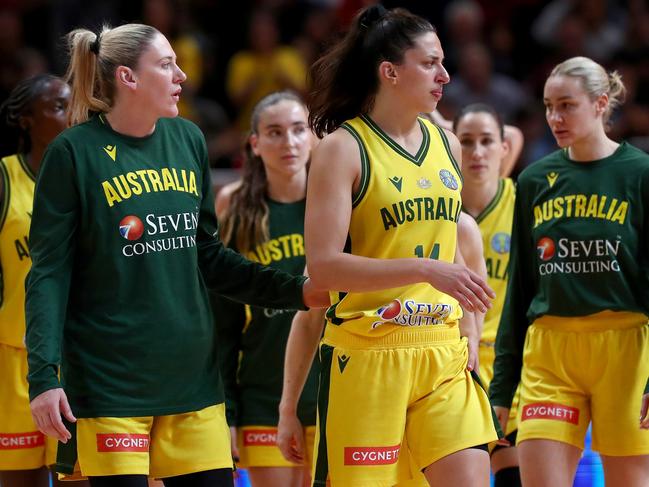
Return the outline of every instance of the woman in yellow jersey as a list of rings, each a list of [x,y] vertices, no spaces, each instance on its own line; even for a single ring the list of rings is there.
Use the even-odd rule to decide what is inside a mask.
[[[497,296],[486,316],[480,342],[480,376],[484,385],[488,387],[493,376],[494,344],[506,291],[511,232],[515,195],[512,179],[502,179],[499,175],[500,163],[509,155],[509,145],[505,138],[504,126],[498,114],[493,107],[483,104],[473,104],[465,107],[459,112],[453,123],[453,129],[462,147],[464,185],[462,190],[463,208],[476,219],[482,238],[489,285],[495,290]],[[498,444],[492,452],[491,461],[497,487],[520,486],[517,455],[514,448],[504,448]],[[513,444],[515,440],[515,415],[513,415],[506,431],[508,441]]]
[[[38,172],[43,154],[48,143],[66,127],[66,111],[70,94],[69,86],[57,77],[46,74],[24,80],[16,86],[0,109],[0,142],[2,159],[0,163],[0,259],[3,292],[0,307],[0,418],[0,484],[4,487],[30,486],[48,487],[51,476],[45,467],[55,463],[56,441],[43,435],[34,424],[29,407],[26,352],[25,347],[24,281],[31,264],[28,236],[31,217],[35,176]]]
[[[507,295],[497,336],[493,378],[489,393],[500,420],[504,424],[520,378],[517,444],[523,486],[572,486],[588,427],[592,424],[592,448],[601,455],[607,486],[643,487],[649,483],[649,434],[638,415],[641,401],[646,405],[649,370],[649,249],[649,155],[627,143],[609,139],[606,130],[611,111],[621,103],[625,89],[620,76],[585,57],[574,57],[555,66],[545,84],[544,95],[547,122],[560,149],[527,167],[518,178],[512,233],[510,272]]]
[[[301,274],[305,266],[303,235],[307,176],[307,166],[315,138],[308,126],[308,114],[303,101],[294,92],[282,91],[265,96],[254,107],[251,118],[251,131],[246,148],[246,159],[241,179],[223,188],[216,199],[216,213],[223,225],[222,239],[231,247],[250,259],[288,272]],[[248,469],[252,487],[302,487],[309,478],[309,461],[297,466],[283,458],[276,445],[279,400],[281,393],[285,346],[294,312],[290,310],[275,310],[233,302],[224,298],[212,300],[218,334],[218,353],[225,388],[227,420],[232,432],[232,453],[240,467]],[[299,414],[312,447],[314,438],[317,388],[317,368],[312,366],[299,408]]]
[[[487,309],[492,291],[482,279],[463,265],[455,264],[457,224],[461,209],[460,147],[453,135],[419,117],[419,113],[434,111],[449,77],[442,64],[444,54],[432,24],[401,9],[387,11],[378,4],[360,12],[347,35],[312,67],[313,95],[309,103],[310,119],[316,134],[325,137],[314,152],[308,187],[305,229],[308,269],[316,287],[331,290],[332,306],[327,313],[327,323],[320,351],[322,368],[318,402],[318,434],[315,453],[314,485],[392,486],[399,481],[397,462],[404,439],[416,467],[424,472],[429,483],[441,478],[449,485],[488,486],[488,457],[483,445],[498,438],[486,394],[466,369],[468,354],[466,340],[460,338],[461,305],[470,311]],[[294,405],[283,401],[281,405],[289,415]]]

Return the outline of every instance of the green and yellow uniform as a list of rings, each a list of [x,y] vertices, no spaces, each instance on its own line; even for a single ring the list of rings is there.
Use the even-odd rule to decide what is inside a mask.
[[[213,302],[218,339],[217,344],[225,388],[228,423],[239,428],[239,440],[240,466],[245,467],[288,467],[297,465],[285,460],[276,444],[277,426],[279,420],[278,409],[282,391],[285,351],[294,311],[238,304],[224,298],[215,298]],[[244,254],[250,260],[297,275],[302,274],[305,268],[304,237],[305,200],[292,203],[282,203],[266,199],[269,210],[269,239]],[[308,431],[307,436],[313,440],[315,421],[317,386],[317,367],[313,366],[309,374],[297,410],[298,417]],[[313,441],[308,446],[313,447]]]
[[[226,247],[219,241],[205,141],[197,126],[180,118],[158,120],[153,134],[139,139],[115,133],[101,114],[60,134],[48,147],[37,183],[30,239],[33,265],[27,280],[26,308],[30,398],[62,385],[77,419],[78,439],[60,447],[58,469],[70,474],[77,458],[84,475],[145,474],[168,476],[232,466],[222,383],[217,364],[214,326],[206,288],[245,302],[282,309],[302,306],[301,278],[250,262]],[[174,429],[172,415],[189,417]]]
[[[606,456],[649,455],[649,432],[638,428],[638,409],[649,373],[649,282],[649,155],[623,142],[611,156],[592,162],[572,162],[564,150],[553,153],[523,171],[518,182],[512,240],[510,282],[496,344],[495,376],[489,387],[493,404],[509,407],[520,377],[521,383],[518,442],[530,439],[547,439],[565,442],[582,449],[588,423],[593,423],[593,448]]]
[[[45,438],[33,422],[30,410],[27,380],[27,355],[24,342],[25,332],[25,291],[24,282],[31,265],[28,236],[31,218],[35,176],[21,153],[3,158],[0,162],[0,176],[2,180],[3,199],[0,203],[0,375],[0,417],[0,470],[23,470],[34,469],[54,463],[56,444],[54,440]]]
[[[318,431],[314,477],[316,485],[323,485],[328,476],[332,485],[391,486],[401,479],[397,465],[402,443],[406,438],[409,454],[401,456],[403,462],[412,460],[419,470],[453,452],[497,439],[487,395],[466,370],[467,344],[460,336],[457,324],[463,314],[456,300],[424,282],[368,293],[332,293],[332,306],[327,313],[327,323],[320,352],[322,370],[318,401]],[[457,220],[461,210],[461,176],[442,129],[421,118],[422,144],[417,154],[411,155],[392,140],[368,116],[360,116],[342,125],[358,142],[362,167],[360,190],[354,196],[346,252],[356,255],[383,259],[421,257],[453,262],[456,250]]]

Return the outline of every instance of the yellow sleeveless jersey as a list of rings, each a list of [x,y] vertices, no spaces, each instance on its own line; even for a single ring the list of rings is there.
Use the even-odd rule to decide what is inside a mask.
[[[35,177],[21,154],[5,157],[0,162],[0,176],[3,182],[4,196],[0,210],[0,259],[2,282],[2,301],[0,305],[0,343],[24,349],[25,321],[25,289],[24,282],[31,265],[28,240],[34,193]]]
[[[510,252],[511,231],[513,218],[515,198],[515,187],[513,181],[509,178],[500,180],[497,192],[493,199],[481,213],[476,218],[483,240],[484,255],[487,267],[488,283],[495,292],[496,297],[486,315],[481,340],[484,344],[491,345],[495,342],[496,335],[506,295],[508,276],[508,268]]]
[[[415,155],[411,155],[391,139],[368,116],[360,116],[341,125],[358,141],[361,157],[362,169],[360,190],[354,195],[349,233],[345,251],[355,255],[384,259],[407,258],[432,258],[453,263],[456,250],[457,222],[461,209],[461,174],[442,129],[424,119],[418,120],[423,136],[421,147]],[[327,312],[329,336],[344,331],[358,337],[377,338],[396,333],[406,333],[410,336],[415,331],[454,326],[462,313],[457,301],[426,283],[417,284],[371,292],[355,293],[331,292],[332,305]]]

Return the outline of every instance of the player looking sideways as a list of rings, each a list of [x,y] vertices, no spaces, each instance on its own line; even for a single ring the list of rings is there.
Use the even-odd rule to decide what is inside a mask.
[[[501,422],[505,421],[520,376],[521,390],[517,443],[522,481],[524,486],[572,486],[588,425],[592,422],[593,450],[600,452],[607,485],[645,486],[649,477],[649,432],[638,425],[638,409],[642,401],[642,426],[647,428],[647,379],[649,375],[648,283],[649,199],[649,156],[626,142],[618,143],[607,137],[605,126],[613,109],[620,104],[625,90],[618,73],[607,73],[600,65],[585,57],[574,57],[555,66],[543,87],[547,121],[560,149],[528,167],[518,179],[512,236],[511,270],[506,301],[496,342],[495,374],[490,386],[490,395]]]
[[[252,110],[250,134],[246,146],[246,155],[241,179],[222,189],[217,196],[216,211],[223,228],[222,239],[231,247],[250,259],[293,274],[301,274],[305,266],[303,234],[307,175],[307,166],[315,138],[308,126],[308,115],[305,105],[295,93],[285,91],[270,94],[260,100]],[[226,415],[232,430],[233,456],[239,459],[239,465],[248,470],[251,484],[256,487],[301,487],[309,476],[308,457],[302,466],[286,461],[275,444],[284,365],[285,348],[294,312],[240,304],[221,298],[213,301],[218,337],[218,352],[226,392]],[[298,410],[305,434],[310,439],[308,453],[312,450],[315,427],[317,383],[317,367],[311,367]]]
[[[479,347],[481,380],[487,389],[493,376],[494,344],[506,293],[511,231],[515,197],[515,188],[512,179],[501,178],[499,169],[509,153],[509,144],[505,138],[505,128],[495,108],[485,104],[471,104],[460,110],[453,123],[453,129],[460,142],[462,149],[464,185],[462,191],[464,209],[476,219],[482,239],[484,256],[480,256],[486,264],[489,284],[497,294],[492,307],[486,314]],[[520,486],[516,448],[505,448],[501,445],[495,445],[491,453],[491,461],[496,487]],[[510,444],[515,443],[516,432],[515,415],[513,413],[504,431]]]
[[[251,262],[223,246],[218,237],[205,140],[196,125],[177,117],[177,104],[185,76],[167,39],[150,25],[127,24],[112,29],[105,27],[98,35],[82,28],[69,33],[71,57],[68,73],[72,93],[69,111],[73,127],[63,132],[48,147],[37,183],[30,239],[33,264],[27,280],[26,306],[30,396],[33,415],[41,431],[60,440],[57,470],[71,475],[77,465],[93,486],[146,486],[148,476],[162,478],[166,486],[232,486],[230,435],[225,418],[223,391],[215,355],[215,332],[207,298],[207,287],[238,300],[268,307],[294,308],[318,302],[310,282]]]
[[[486,395],[467,370],[467,344],[457,328],[462,309],[486,311],[492,292],[482,279],[462,265],[453,263],[456,255],[457,221],[461,207],[460,147],[455,137],[418,116],[434,110],[449,77],[442,64],[444,54],[433,26],[425,20],[401,9],[389,10],[375,4],[359,13],[346,36],[312,67],[313,95],[308,104],[313,129],[323,139],[314,151],[308,185],[305,227],[308,272],[318,288],[331,289],[332,303],[320,351],[321,371],[318,402],[318,428],[314,485],[360,485],[393,486],[398,480],[396,460],[405,434],[412,459],[429,480],[445,477],[450,485],[488,485],[488,456],[482,445],[497,438]],[[289,415],[294,405],[281,401]]]

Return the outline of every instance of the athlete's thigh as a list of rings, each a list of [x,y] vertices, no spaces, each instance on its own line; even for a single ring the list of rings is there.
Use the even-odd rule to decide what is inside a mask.
[[[572,487],[577,467],[582,453],[581,449],[563,442],[548,440],[526,440],[517,446],[519,456],[521,479],[524,487]]]
[[[461,487],[488,487],[490,482],[489,469],[489,461],[488,452],[483,449],[476,449],[472,448],[459,451],[449,455],[428,466],[424,472],[427,480],[432,487],[444,487],[448,486]]]
[[[23,487],[27,486],[32,487],[49,487],[50,483],[49,471],[44,467],[29,470],[13,471],[0,471],[0,484],[3,487]]]
[[[305,470],[300,467],[252,467],[248,469],[248,474],[252,487],[302,487],[304,479]]]
[[[649,455],[616,457],[601,455],[606,485],[630,487],[645,487],[649,482]]]
[[[368,350],[351,350],[332,347],[323,343],[321,347],[321,372],[318,403],[318,425],[315,451],[314,485],[325,485],[326,479],[330,478],[332,486],[363,485],[393,486],[397,479],[397,463],[405,426],[412,362],[410,349]]]

